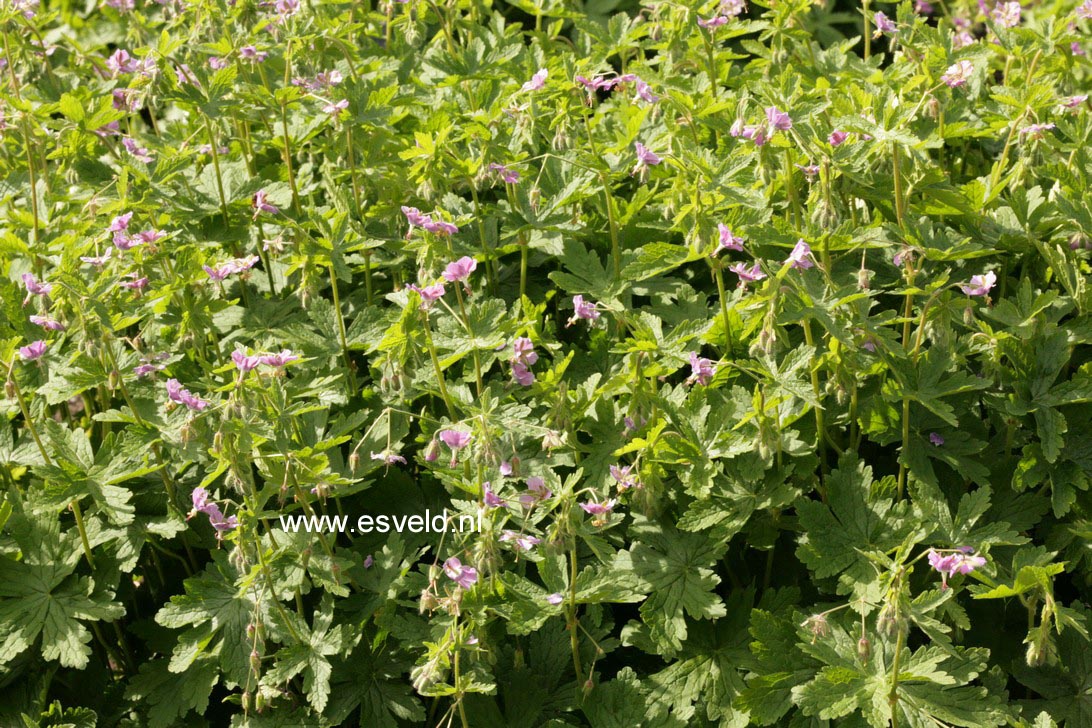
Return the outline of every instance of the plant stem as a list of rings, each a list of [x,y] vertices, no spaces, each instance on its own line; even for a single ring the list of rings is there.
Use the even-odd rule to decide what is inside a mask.
[[[607,178],[605,172],[600,174],[605,198],[610,234],[615,277],[620,279],[621,273],[621,259],[620,244],[614,210],[613,198],[610,191]]]
[[[430,323],[426,313],[424,325],[427,346],[437,379],[440,392],[448,411],[449,416],[453,419],[457,419],[456,411],[452,404],[447,390],[439,360],[438,359],[430,329]]]
[[[356,382],[347,342],[347,334],[341,306],[337,277],[332,264],[328,268],[331,280],[331,284],[339,336],[343,355],[347,369],[348,382],[350,387],[350,396],[356,393]]]
[[[483,217],[481,211],[479,196],[472,179],[467,179],[470,188],[474,205],[475,213],[481,248],[483,253],[485,266],[489,285],[490,293],[495,296],[497,293],[496,282],[496,278],[491,256],[487,245]]]
[[[724,355],[730,358],[734,359],[735,357],[726,298],[726,293],[723,278],[723,272],[719,263],[714,268],[714,273],[718,289],[718,295],[720,303],[723,327],[725,340]]]

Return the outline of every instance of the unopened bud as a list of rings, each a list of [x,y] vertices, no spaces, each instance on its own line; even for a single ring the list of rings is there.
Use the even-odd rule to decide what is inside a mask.
[[[871,644],[867,637],[862,636],[857,643],[857,657],[863,662],[867,662],[870,660],[871,652]]]
[[[354,451],[350,455],[348,459],[348,463],[349,467],[351,473],[355,475],[359,470],[361,462],[361,459],[358,453]]]
[[[9,379],[5,383],[5,392],[6,398],[10,399],[14,399],[16,396],[16,387],[14,381]]]
[[[213,454],[217,455],[221,454],[223,442],[223,437],[222,432],[218,430],[214,435],[213,440],[212,450]]]
[[[870,290],[871,271],[864,268],[858,269],[857,278],[857,283],[859,288],[863,290]]]
[[[440,451],[440,442],[434,438],[425,449],[424,458],[426,462],[433,462],[438,459]]]
[[[257,650],[252,650],[249,658],[251,670],[256,673],[260,672],[261,661],[261,657]]]
[[[264,710],[266,704],[266,700],[264,694],[259,690],[255,695],[255,700],[254,702],[255,710],[260,713]]]
[[[108,389],[112,391],[118,388],[120,380],[120,374],[115,370],[109,373],[108,378]]]
[[[975,320],[973,307],[968,305],[964,310],[963,315],[963,323],[967,326],[972,326]]]

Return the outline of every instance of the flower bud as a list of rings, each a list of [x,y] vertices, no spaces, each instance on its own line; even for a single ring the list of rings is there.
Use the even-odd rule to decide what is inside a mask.
[[[963,323],[967,326],[972,326],[975,320],[973,307],[968,305],[964,310],[963,315]]]
[[[255,699],[254,704],[255,710],[260,713],[264,710],[266,704],[266,700],[264,694],[259,690],[255,695]]]
[[[112,391],[117,389],[119,385],[120,378],[119,374],[115,369],[109,373],[108,378],[107,385],[109,390]]]
[[[880,633],[889,638],[893,637],[898,634],[904,623],[903,616],[899,607],[895,602],[888,602],[884,606],[879,615],[877,622],[877,627]]]
[[[251,695],[249,691],[244,691],[242,695],[242,707],[245,714],[250,712],[252,703],[251,699]]]
[[[361,459],[358,453],[354,451],[350,455],[348,459],[348,463],[350,471],[354,475],[358,473],[360,467]]]
[[[255,673],[259,673],[261,665],[261,659],[260,655],[257,650],[252,650],[249,658],[250,666],[251,670]]]
[[[857,278],[857,283],[859,288],[863,290],[870,290],[871,271],[865,268],[858,269]]]
[[[424,458],[426,462],[433,462],[438,459],[440,451],[440,442],[434,438],[425,449]]]
[[[871,647],[870,642],[867,637],[862,636],[857,643],[857,657],[863,662],[867,662],[870,660],[871,652]]]
[[[16,387],[14,381],[8,379],[5,383],[5,392],[6,398],[11,399],[15,399],[16,395]]]

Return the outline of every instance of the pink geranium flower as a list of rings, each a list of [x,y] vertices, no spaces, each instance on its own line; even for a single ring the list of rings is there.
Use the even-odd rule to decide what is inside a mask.
[[[446,576],[457,584],[461,589],[468,590],[476,583],[478,577],[477,571],[473,568],[462,564],[460,560],[456,557],[451,557],[444,562],[443,569]]]
[[[458,260],[448,264],[443,273],[443,278],[449,282],[465,282],[472,272],[476,269],[477,265],[476,260],[468,256],[464,256]]]
[[[731,272],[736,273],[739,278],[739,287],[745,287],[747,283],[757,281],[766,278],[766,274],[761,271],[760,265],[756,261],[750,269],[743,263],[738,263],[728,268]]]
[[[811,269],[814,265],[812,258],[812,252],[810,246],[802,239],[798,240],[786,262],[791,264],[792,268],[797,269]]]
[[[710,360],[699,356],[697,352],[690,352],[689,356],[689,360],[692,370],[692,374],[687,380],[688,385],[696,382],[701,385],[708,385],[717,370],[717,366]]]
[[[712,255],[715,256],[724,250],[742,251],[744,240],[743,238],[734,234],[732,230],[722,223],[718,223],[718,246]]]
[[[597,303],[585,301],[582,295],[577,295],[573,297],[574,314],[568,321],[567,326],[570,326],[578,320],[582,319],[593,321],[597,320],[601,315],[597,307]]]
[[[950,87],[955,88],[962,86],[969,80],[974,71],[974,66],[969,60],[961,60],[955,64],[951,65],[942,76],[940,80]]]
[[[26,346],[19,348],[18,352],[21,358],[25,361],[31,361],[39,359],[46,353],[48,346],[44,340],[38,340]]]
[[[542,68],[535,73],[530,80],[524,83],[521,88],[521,92],[528,92],[540,90],[544,87],[548,74],[547,69]]]
[[[969,284],[961,284],[960,288],[966,295],[973,296],[982,296],[987,294],[996,285],[997,277],[993,271],[989,271],[984,274],[972,276],[970,280]]]

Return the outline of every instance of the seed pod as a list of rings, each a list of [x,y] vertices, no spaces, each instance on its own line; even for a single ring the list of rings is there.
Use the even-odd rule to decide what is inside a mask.
[[[972,326],[974,323],[974,312],[972,307],[968,305],[964,310],[963,317],[963,323],[967,326]]]
[[[354,451],[350,455],[348,459],[348,463],[351,473],[355,475],[359,471],[361,460],[359,454]]]
[[[865,268],[858,269],[857,278],[858,287],[864,290],[870,290],[871,271]]]

